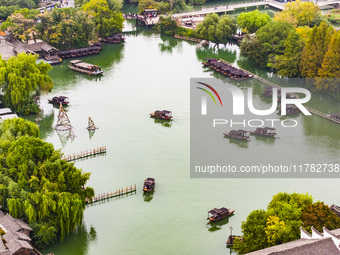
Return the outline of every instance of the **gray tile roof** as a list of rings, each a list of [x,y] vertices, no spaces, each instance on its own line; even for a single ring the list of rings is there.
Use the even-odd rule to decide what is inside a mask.
[[[335,213],[339,218],[340,216],[340,207],[334,204],[331,206],[330,205],[330,210]]]
[[[2,236],[5,241],[8,242],[12,239],[15,239],[27,241],[31,241],[30,236],[29,238],[26,234],[19,232],[8,232]]]
[[[30,231],[32,230],[28,225],[21,220],[13,218],[13,217],[8,214],[7,214],[1,218],[0,219],[0,228],[2,225],[3,230],[6,232],[17,232],[21,230],[25,230]]]
[[[26,241],[19,240],[15,239],[13,239],[6,243],[6,245],[11,253],[15,253],[21,249],[32,250],[33,250],[33,247]]]
[[[3,251],[4,252],[7,250],[2,240],[2,238],[0,238],[0,255]]]
[[[323,229],[325,234],[319,233],[312,227],[314,234],[317,238],[312,238],[310,234],[303,236],[309,236],[310,238],[303,238],[298,240],[275,246],[246,254],[249,255],[340,255],[340,249],[336,246],[339,241],[338,237],[340,234],[340,229],[335,229],[337,230],[330,231],[325,228]],[[323,239],[316,235],[316,233],[322,235]],[[306,230],[301,229],[302,232]]]

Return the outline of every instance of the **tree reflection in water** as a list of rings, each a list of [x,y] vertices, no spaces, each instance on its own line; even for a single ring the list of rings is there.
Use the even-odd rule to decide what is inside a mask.
[[[66,239],[62,242],[62,246],[59,241],[52,245],[40,251],[43,254],[47,254],[52,252],[56,255],[69,254],[85,255],[89,254],[88,248],[89,250],[90,243],[95,242],[97,239],[97,235],[96,231],[92,225],[88,230],[85,224],[83,224],[72,234],[65,238]]]

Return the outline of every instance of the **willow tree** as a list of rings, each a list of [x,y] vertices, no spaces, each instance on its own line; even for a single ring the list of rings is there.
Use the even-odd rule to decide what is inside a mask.
[[[84,173],[78,169],[71,163],[61,160],[61,152],[54,150],[53,145],[38,138],[39,131],[36,125],[27,121],[19,119],[7,120],[0,124],[0,186],[1,202],[3,209],[8,211],[12,216],[21,218],[28,222],[33,228],[33,239],[36,245],[41,248],[52,243],[59,236],[62,241],[65,236],[74,231],[82,222],[85,205],[85,200],[93,198],[94,192],[91,187],[85,187],[86,183],[90,177],[90,173]]]
[[[41,61],[37,64],[37,57],[38,56],[24,53],[20,53],[17,57],[12,57],[7,61],[5,61],[0,58],[0,87],[4,93],[3,97],[4,103],[14,111],[20,111],[29,100],[34,93],[38,94],[51,91],[53,86],[51,78],[47,74],[51,67],[49,64]]]
[[[262,27],[271,21],[271,20],[270,16],[266,13],[262,13],[258,11],[260,10],[256,10],[254,11],[241,13],[237,18],[237,23],[244,31],[248,31],[250,33],[255,33],[258,29]]]

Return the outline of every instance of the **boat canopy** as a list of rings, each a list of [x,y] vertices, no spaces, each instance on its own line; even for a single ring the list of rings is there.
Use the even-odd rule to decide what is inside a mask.
[[[226,208],[223,207],[219,209],[217,208],[215,208],[209,211],[208,213],[215,214],[222,214],[230,211]]]

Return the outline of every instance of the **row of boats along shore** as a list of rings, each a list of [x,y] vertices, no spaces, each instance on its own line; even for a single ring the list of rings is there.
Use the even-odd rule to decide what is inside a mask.
[[[224,62],[220,61],[216,59],[209,58],[205,58],[203,64],[204,66],[209,67],[222,74],[231,78],[236,79],[245,79],[252,78],[252,75],[242,70],[232,66]]]
[[[121,43],[125,41],[123,34],[113,34],[102,39],[101,42],[94,43],[92,46],[84,48],[70,50],[60,51],[56,54],[62,59],[70,58],[74,58],[92,55],[97,54],[102,50],[102,43],[107,43],[116,44]],[[87,63],[81,60],[77,59],[75,60],[71,60],[68,66],[70,69],[93,76],[102,75],[103,73],[100,66],[93,64]]]

